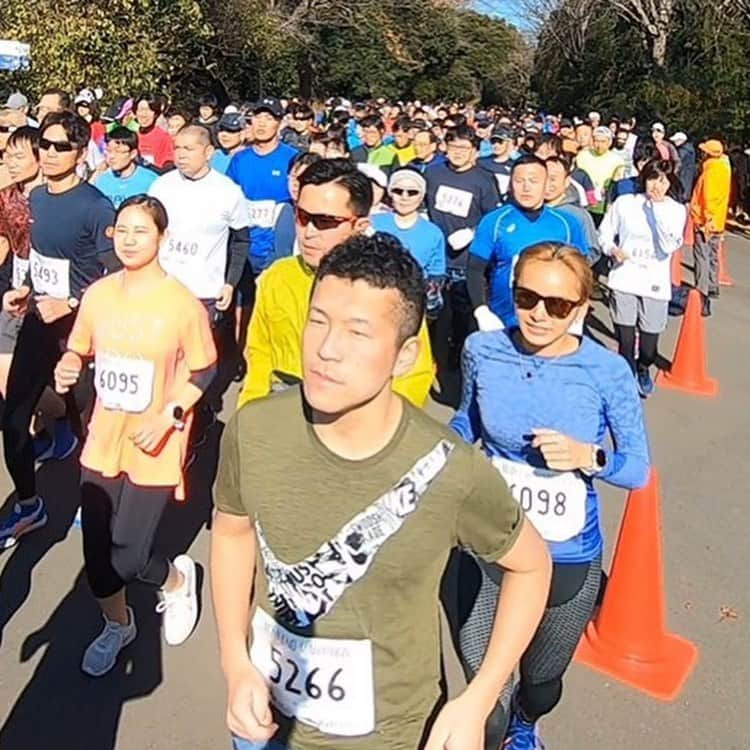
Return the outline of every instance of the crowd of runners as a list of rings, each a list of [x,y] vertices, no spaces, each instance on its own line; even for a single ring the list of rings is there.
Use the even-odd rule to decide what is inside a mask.
[[[0,523],[0,548],[10,548],[56,513],[55,501],[37,494],[36,469],[79,452],[81,520],[86,576],[103,615],[103,630],[81,655],[81,669],[93,677],[105,676],[137,633],[137,614],[127,605],[126,584],[139,579],[156,587],[166,643],[177,646],[192,634],[198,615],[195,562],[185,553],[169,561],[153,544],[159,520],[172,500],[191,502],[186,472],[205,440],[232,380],[242,383],[237,410],[223,432],[214,495],[210,575],[222,668],[228,685],[227,721],[236,750],[542,748],[536,723],[561,700],[563,677],[600,594],[603,544],[597,482],[633,489],[645,485],[651,468],[642,404],[651,394],[659,336],[685,303],[671,284],[670,263],[690,221],[694,234],[695,280],[706,316],[719,293],[717,257],[731,200],[732,169],[723,143],[616,116],[561,116],[441,103],[266,98],[222,108],[208,95],[187,113],[152,92],[103,102],[100,91],[45,91],[34,108],[20,91],[0,104],[0,253],[3,297],[0,324],[3,454],[15,492]],[[468,685],[456,698],[446,698],[441,657],[440,605],[445,612]],[[610,351],[589,335],[587,319],[594,298],[608,305],[620,351]],[[455,409],[450,425],[442,425],[423,410],[429,398]]]

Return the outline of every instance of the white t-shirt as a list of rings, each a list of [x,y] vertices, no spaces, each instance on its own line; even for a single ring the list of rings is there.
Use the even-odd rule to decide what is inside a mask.
[[[249,226],[250,220],[246,202],[240,187],[227,177],[211,169],[205,177],[191,181],[175,169],[155,179],[149,190],[149,194],[159,199],[166,208],[168,216],[168,235],[160,248],[159,260],[164,270],[184,284],[199,300],[216,299],[224,285],[228,256],[229,229],[239,230]]]
[[[608,285],[611,289],[653,299],[665,301],[671,299],[670,256],[682,246],[686,215],[685,206],[671,198],[655,203],[642,194],[626,194],[618,198],[608,209],[599,229],[599,235],[602,251],[609,256],[617,246],[629,257],[622,263],[616,263],[609,272]]]

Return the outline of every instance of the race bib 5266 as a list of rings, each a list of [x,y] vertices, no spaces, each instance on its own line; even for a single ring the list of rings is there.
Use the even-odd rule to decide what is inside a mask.
[[[282,713],[327,734],[342,736],[359,736],[371,733],[375,728],[374,685],[371,641],[321,638],[295,635],[279,624],[263,610],[258,608],[253,619],[253,637],[250,655],[252,662],[265,678],[274,704]]]
[[[544,539],[553,542],[562,542],[574,538],[583,530],[586,520],[586,504],[587,490],[585,482],[573,472],[560,472],[533,467],[527,464],[496,457],[491,460],[505,480],[513,497],[521,506],[527,516]]]
[[[95,386],[98,398],[106,409],[124,411],[130,413],[143,413],[152,402],[155,367],[153,361],[118,356],[104,353],[97,353],[95,359]]]

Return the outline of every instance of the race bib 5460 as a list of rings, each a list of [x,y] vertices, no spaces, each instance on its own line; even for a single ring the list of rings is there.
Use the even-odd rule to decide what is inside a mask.
[[[265,678],[270,690],[273,703],[282,713],[327,734],[342,736],[358,736],[371,733],[375,728],[374,687],[371,641],[321,638],[295,635],[279,624],[259,607],[253,618],[253,637],[250,655],[253,663]]]
[[[585,482],[573,472],[560,472],[533,467],[527,464],[496,457],[491,460],[505,480],[514,499],[520,504],[526,515],[544,539],[553,542],[562,542],[574,538],[583,530],[586,520],[586,501],[587,491]]]

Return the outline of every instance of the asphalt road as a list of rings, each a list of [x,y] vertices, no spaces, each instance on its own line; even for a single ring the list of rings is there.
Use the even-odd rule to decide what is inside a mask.
[[[748,334],[750,327],[750,240],[732,235],[728,240],[729,265],[737,286],[725,289],[707,325],[709,370],[720,382],[720,397],[708,400],[660,389],[646,406],[654,462],[661,472],[667,616],[670,629],[696,642],[701,658],[683,693],[672,703],[661,703],[579,665],[571,666],[562,703],[541,725],[549,750],[660,748],[687,750],[746,750],[750,745],[750,605],[747,489],[750,485],[749,377]],[[224,687],[218,667],[214,629],[206,584],[201,620],[190,641],[178,648],[165,647],[161,641],[154,592],[141,585],[132,586],[128,595],[137,615],[139,635],[107,677],[93,681],[79,670],[81,654],[102,625],[82,573],[80,530],[69,528],[77,503],[77,479],[74,459],[62,464],[44,466],[39,473],[40,490],[50,506],[50,523],[0,559],[0,750],[209,750],[229,748],[224,727]],[[219,426],[190,473],[191,502],[171,508],[161,527],[161,544],[175,554],[187,549],[204,566],[207,559],[211,485]],[[604,518],[610,555],[624,501],[623,492],[603,487]],[[660,349],[669,360],[678,328],[673,319]],[[8,496],[10,484],[4,469],[0,474],[0,492]],[[597,311],[605,330],[611,330],[607,314]],[[431,406],[435,415],[448,419],[447,409]],[[601,341],[612,347],[612,339],[602,332]]]

